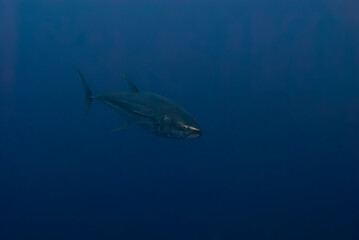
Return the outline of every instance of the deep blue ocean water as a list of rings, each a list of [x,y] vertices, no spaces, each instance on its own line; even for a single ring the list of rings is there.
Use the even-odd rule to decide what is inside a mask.
[[[359,17],[359,2],[352,0],[226,0],[222,1],[138,0],[0,0],[0,239],[184,239],[307,239],[359,239]],[[122,118],[104,105],[94,102],[87,117],[83,116],[84,94],[80,80],[73,68],[80,68],[95,93],[116,90],[130,90],[121,74],[127,74],[141,90],[155,92],[170,98],[190,111],[203,128],[203,136],[189,140],[170,140],[154,136],[133,125],[118,133],[111,132],[122,124]]]

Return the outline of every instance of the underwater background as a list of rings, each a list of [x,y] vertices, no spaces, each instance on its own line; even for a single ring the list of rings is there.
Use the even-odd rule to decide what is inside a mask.
[[[359,2],[355,0],[198,0],[194,1],[184,0],[0,0],[0,239],[305,239],[359,239]],[[111,132],[122,124],[122,117],[96,101],[85,118],[82,113],[85,101],[80,79],[74,68],[80,68],[95,93],[116,90],[130,90],[121,74],[127,74],[141,90],[155,92],[173,100],[187,109],[203,127],[203,136],[189,140],[171,140],[154,136],[133,125],[117,133]]]

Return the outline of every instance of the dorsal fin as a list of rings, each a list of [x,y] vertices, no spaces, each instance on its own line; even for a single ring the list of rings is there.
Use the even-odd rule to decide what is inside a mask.
[[[128,83],[130,87],[133,92],[139,92],[139,90],[135,85],[127,76],[123,74],[122,77],[127,80]]]

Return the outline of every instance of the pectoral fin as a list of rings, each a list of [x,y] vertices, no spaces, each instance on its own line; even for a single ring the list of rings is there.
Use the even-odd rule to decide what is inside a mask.
[[[129,121],[128,123],[127,121],[123,123],[119,128],[112,130],[112,132],[115,132],[120,131],[128,127],[129,123]]]

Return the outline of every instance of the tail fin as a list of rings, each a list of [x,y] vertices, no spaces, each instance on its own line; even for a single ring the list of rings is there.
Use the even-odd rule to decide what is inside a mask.
[[[85,78],[78,68],[77,71],[79,74],[81,78],[83,87],[84,87],[85,92],[86,96],[86,99],[84,111],[84,115],[86,115],[88,112],[93,99],[93,94],[87,83]]]

